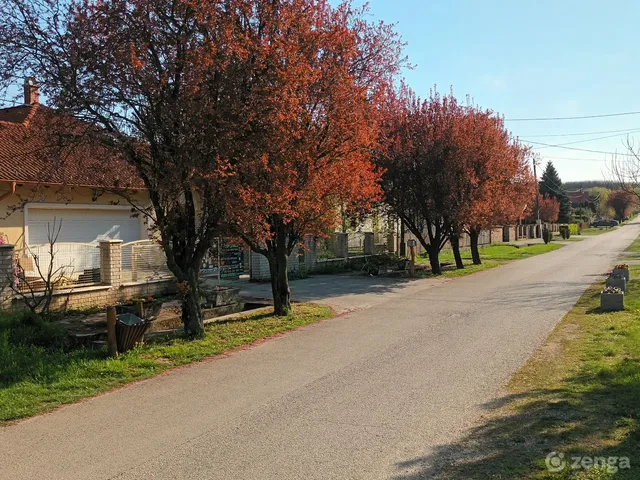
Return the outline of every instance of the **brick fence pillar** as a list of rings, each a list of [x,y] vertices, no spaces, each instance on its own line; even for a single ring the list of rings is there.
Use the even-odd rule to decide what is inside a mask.
[[[7,308],[11,305],[11,301],[13,297],[13,291],[11,288],[11,282],[13,281],[14,271],[14,264],[13,260],[14,254],[14,245],[10,244],[0,245],[0,308]]]
[[[375,253],[374,250],[374,233],[372,232],[365,232],[364,235],[364,254],[367,255],[372,255]]]
[[[103,240],[99,242],[100,248],[100,277],[101,283],[116,287],[122,284],[122,240]]]
[[[335,233],[336,243],[336,258],[348,258],[348,233]]]

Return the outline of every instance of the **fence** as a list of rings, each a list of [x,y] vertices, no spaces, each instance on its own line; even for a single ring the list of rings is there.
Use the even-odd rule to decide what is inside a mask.
[[[335,235],[331,235],[328,237],[321,237],[317,239],[316,244],[316,258],[319,260],[324,260],[337,258],[337,240]]]
[[[100,251],[98,246],[90,244],[60,242],[52,245],[48,244],[28,246],[19,250],[14,250],[14,266],[15,284],[21,292],[31,291],[36,292],[45,290],[46,281],[49,281],[55,290],[71,288],[75,286],[88,286],[100,283]]]
[[[349,255],[363,255],[365,250],[364,246],[365,232],[357,232],[353,233],[348,233],[348,251]]]
[[[377,231],[373,233],[374,254],[384,254],[388,252],[388,239],[389,233],[384,231]]]
[[[121,249],[122,261],[121,268],[123,282],[133,282],[146,281],[170,278],[172,275],[168,268],[165,254],[161,246],[150,240],[141,240],[122,244]]]

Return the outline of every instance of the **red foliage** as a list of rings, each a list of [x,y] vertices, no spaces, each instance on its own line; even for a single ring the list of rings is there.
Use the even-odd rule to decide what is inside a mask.
[[[325,1],[297,0],[277,3],[259,2],[252,19],[239,27],[255,60],[246,73],[247,89],[242,101],[248,113],[241,153],[242,160],[233,171],[239,198],[233,209],[235,217],[234,230],[257,252],[266,256],[270,266],[276,313],[282,313],[290,308],[286,264],[292,250],[305,234],[320,234],[335,226],[339,218],[339,206],[351,211],[363,211],[380,198],[379,173],[371,162],[371,155],[378,139],[379,110],[377,106],[403,61],[400,55],[401,45],[392,29],[383,24],[372,25],[363,20],[366,10],[354,9],[348,2],[334,9]]]
[[[439,267],[435,257],[451,234],[453,240],[466,228],[474,237],[482,229],[518,219],[535,196],[537,186],[527,162],[529,151],[511,138],[501,119],[490,111],[484,111],[474,106],[462,106],[452,94],[442,97],[435,90],[427,101],[421,102],[406,90],[390,103],[385,148],[379,163],[386,171],[382,179],[386,199],[432,256],[432,270],[437,271]]]
[[[637,197],[630,192],[623,190],[617,190],[610,193],[607,199],[607,205],[614,210],[616,220],[622,221],[632,213],[633,209],[637,204]]]
[[[545,195],[540,200],[539,206],[540,212],[540,219],[545,222],[556,223],[558,220],[560,208],[560,202],[555,198],[549,195]]]

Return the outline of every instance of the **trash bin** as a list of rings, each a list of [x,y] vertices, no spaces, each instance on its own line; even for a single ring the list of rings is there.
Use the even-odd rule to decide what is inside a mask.
[[[118,352],[125,352],[133,348],[143,338],[144,334],[149,327],[150,323],[131,313],[124,313],[122,314],[116,315],[116,339]]]

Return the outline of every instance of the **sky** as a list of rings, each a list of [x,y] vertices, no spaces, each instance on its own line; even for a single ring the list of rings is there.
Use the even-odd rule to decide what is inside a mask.
[[[369,0],[370,10],[374,19],[397,24],[396,29],[407,43],[406,52],[415,68],[403,73],[407,83],[423,98],[435,84],[442,93],[452,88],[455,95],[462,99],[468,94],[482,107],[496,111],[505,117],[507,127],[523,141],[527,140],[554,145],[571,142],[581,142],[564,147],[625,153],[623,142],[628,136],[640,146],[640,115],[557,121],[509,121],[509,119],[528,118],[568,117],[640,111],[640,1],[566,0]],[[611,155],[560,148],[537,148],[543,164],[552,159],[563,181],[598,180],[609,176],[607,165]],[[559,135],[610,131],[600,134],[548,137],[539,135]],[[633,129],[637,132],[610,132]]]

